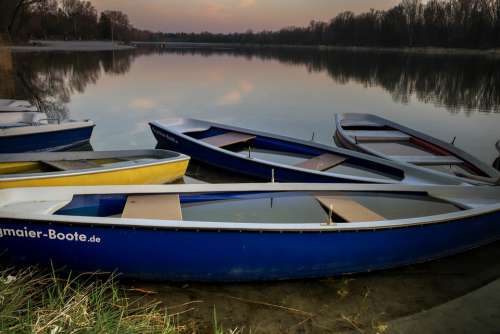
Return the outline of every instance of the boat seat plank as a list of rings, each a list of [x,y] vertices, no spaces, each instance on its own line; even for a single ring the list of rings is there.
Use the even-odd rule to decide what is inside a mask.
[[[201,139],[202,141],[206,143],[220,148],[239,143],[243,143],[256,138],[256,136],[242,133],[234,132],[228,132],[223,134],[205,138]]]
[[[332,212],[348,222],[357,222],[376,221],[385,220],[385,218],[369,209],[358,202],[350,198],[343,196],[317,196],[316,198],[320,204],[322,204],[328,211],[331,207]]]
[[[391,159],[402,161],[418,165],[456,165],[464,163],[464,161],[456,157],[452,156],[430,156],[424,155],[426,156],[390,156]]]
[[[338,165],[344,162],[348,158],[328,153],[324,154],[320,155],[299,163],[294,166],[298,167],[321,171],[323,171]]]
[[[153,195],[129,195],[122,214],[122,218],[135,218],[146,219],[169,220],[182,220],[182,214],[179,196],[178,194],[155,194]]]
[[[64,160],[52,161],[42,160],[41,162],[44,164],[62,171],[71,170],[85,169],[101,167],[101,166],[97,164],[90,161],[84,160]]]
[[[358,142],[378,142],[405,141],[409,141],[411,137],[403,132],[392,130],[382,130],[378,131],[366,130],[350,130],[344,132],[353,138]]]
[[[383,154],[387,155],[404,156],[402,155],[411,156],[433,156],[433,154],[429,152],[423,150],[418,147],[405,144],[406,143],[394,142],[370,142],[366,143],[359,144],[360,147],[366,149],[377,151]]]
[[[341,124],[342,127],[370,127],[379,128],[384,127],[384,125],[379,123],[369,121],[351,120],[341,120],[340,124]]]

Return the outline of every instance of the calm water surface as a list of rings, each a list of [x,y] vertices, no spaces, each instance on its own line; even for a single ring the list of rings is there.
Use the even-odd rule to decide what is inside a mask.
[[[151,148],[156,144],[147,123],[152,120],[180,117],[194,117],[308,139],[314,134],[316,141],[333,145],[334,114],[346,112],[368,112],[383,116],[446,141],[455,140],[456,145],[490,164],[497,155],[494,145],[500,137],[500,71],[499,60],[481,57],[408,55],[359,52],[268,49],[184,49],[161,50],[147,49],[113,52],[49,53],[13,53],[14,65],[22,77],[13,84],[15,94],[20,97],[28,91],[34,92],[51,107],[73,119],[90,118],[97,123],[91,142],[94,149]]]
[[[52,115],[76,119],[91,118],[97,123],[91,142],[94,149],[152,148],[156,144],[148,126],[148,121],[176,117],[195,117],[307,139],[314,133],[316,141],[333,145],[334,114],[346,112],[370,112],[390,119],[447,141],[455,140],[456,145],[490,164],[497,155],[493,145],[500,137],[500,61],[484,57],[437,56],[321,51],[298,49],[227,49],[143,49],[115,52],[48,53],[13,53],[13,65],[0,80],[0,96],[23,98],[35,95]],[[260,333],[279,332],[313,333],[355,329],[354,325],[368,332],[380,332],[377,326],[393,319],[429,308],[464,294],[500,276],[500,243],[457,256],[416,266],[344,278],[253,284],[182,284],[130,282],[131,286],[160,292],[153,296],[190,321],[194,321],[210,332],[215,304],[218,318],[227,328],[240,328],[244,332]],[[220,178],[220,172],[193,163],[189,175],[208,182]],[[231,182],[242,179],[225,177]]]

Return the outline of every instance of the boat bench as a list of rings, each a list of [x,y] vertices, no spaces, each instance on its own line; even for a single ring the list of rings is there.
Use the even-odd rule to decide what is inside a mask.
[[[163,220],[182,220],[182,214],[179,196],[178,194],[156,194],[152,195],[128,195],[124,209],[121,216],[123,218],[152,219]]]
[[[101,167],[101,166],[97,164],[90,161],[84,160],[62,160],[52,161],[42,160],[41,163],[62,171],[71,170],[85,169]]]
[[[395,160],[396,160],[414,164],[419,165],[456,165],[464,163],[464,161],[456,157],[452,156],[439,156],[435,155],[427,156],[428,155],[420,156],[407,156],[405,155],[401,156],[397,155],[393,155],[388,157]]]
[[[357,222],[376,221],[385,220],[385,218],[369,209],[358,202],[350,198],[343,196],[317,196],[316,198],[320,204],[341,218],[348,222]]]
[[[368,142],[364,143],[360,143],[359,146],[360,148],[371,151],[377,151],[385,155],[404,156],[402,155],[411,156],[433,156],[433,154],[422,149],[416,146],[411,145],[404,142]]]
[[[384,125],[376,122],[373,122],[365,120],[341,120],[340,123],[342,127],[369,127],[380,128],[384,127]]]
[[[228,132],[223,134],[205,138],[200,140],[206,143],[220,148],[239,143],[244,143],[256,138],[256,136],[242,133],[234,132]]]
[[[349,130],[344,132],[355,140],[357,142],[384,142],[401,141],[405,142],[410,140],[410,136],[400,131],[392,130],[384,130],[376,131],[368,130]]]
[[[325,153],[307,160],[299,163],[294,166],[313,170],[323,171],[338,165],[344,162],[348,158],[328,153]]]

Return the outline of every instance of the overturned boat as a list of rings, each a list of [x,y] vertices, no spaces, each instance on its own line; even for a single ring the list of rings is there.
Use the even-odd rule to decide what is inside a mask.
[[[370,271],[418,263],[462,252],[500,239],[500,187],[382,185],[350,184],[270,184],[193,184],[187,185],[20,188],[0,190],[0,259],[6,263],[51,265],[81,272],[98,271],[116,271],[128,277],[147,279],[185,281],[244,281],[310,278]]]
[[[164,122],[156,121],[150,123],[152,131],[160,146],[187,154],[195,160],[237,173],[264,180],[273,180],[283,182],[323,182],[374,183],[445,184],[462,184],[466,182],[447,175],[437,175],[404,163],[393,162],[348,150],[283,136],[193,119],[176,119]]]
[[[29,101],[25,100],[7,99],[0,99],[0,113],[5,112],[37,112],[39,111],[37,107],[33,105]]]

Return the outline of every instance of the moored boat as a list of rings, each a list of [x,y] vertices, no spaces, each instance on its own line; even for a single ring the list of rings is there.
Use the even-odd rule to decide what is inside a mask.
[[[336,139],[339,144],[347,148],[394,161],[412,164],[421,170],[425,170],[436,175],[445,175],[468,183],[493,184],[500,182],[500,173],[491,167],[452,144],[443,141],[375,115],[367,114],[351,114],[336,115]]]
[[[30,102],[25,100],[5,99],[0,99],[0,112],[38,112],[38,108],[30,103]]]
[[[187,154],[193,159],[221,168],[260,179],[284,182],[336,182],[359,183],[392,183],[427,184],[461,184],[466,183],[452,176],[432,174],[408,164],[393,162],[349,150],[283,136],[193,119],[176,119],[164,122],[156,121],[150,123],[151,128],[160,146]]]
[[[319,277],[384,269],[426,261],[458,253],[500,239],[500,187],[429,186],[344,184],[269,184],[192,184],[188,185],[21,188],[0,190],[0,236],[1,260],[7,263],[50,265],[80,272],[96,271],[117,272],[129,277],[145,279],[194,281],[242,281],[290,279]]]
[[[0,188],[25,187],[56,186],[112,185],[117,184],[160,184],[177,180],[183,176],[187,168],[189,157],[179,153],[165,150],[129,150],[125,151],[102,151],[98,152],[86,151],[3,154],[0,154]]]
[[[35,112],[19,112],[9,113],[0,113],[0,153],[14,153],[34,151],[47,151],[62,150],[81,145],[89,141],[95,124],[90,120],[76,121],[70,120],[70,121],[51,123],[43,113]]]

